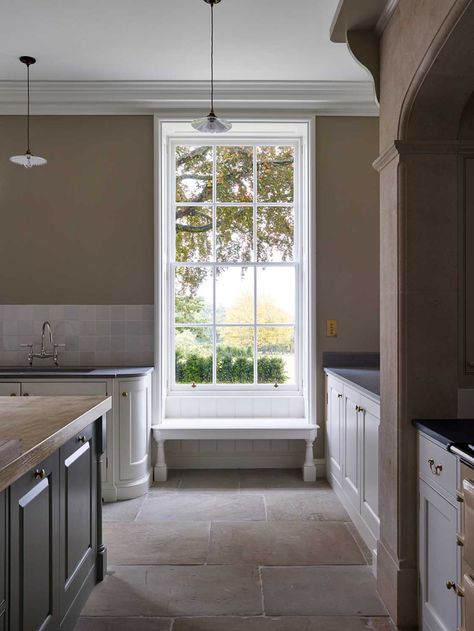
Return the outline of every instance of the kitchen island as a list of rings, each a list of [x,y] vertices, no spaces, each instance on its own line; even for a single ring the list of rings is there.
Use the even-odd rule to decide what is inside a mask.
[[[1,631],[21,629],[25,631],[50,630],[72,630],[82,607],[94,585],[103,578],[106,565],[106,552],[102,542],[101,511],[101,457],[105,447],[105,416],[111,407],[111,397],[81,396],[5,398],[0,399],[0,627]]]

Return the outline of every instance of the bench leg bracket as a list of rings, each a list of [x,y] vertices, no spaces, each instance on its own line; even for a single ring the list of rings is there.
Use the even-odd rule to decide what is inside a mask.
[[[154,468],[154,480],[157,482],[163,482],[167,481],[167,468],[165,454],[165,445],[163,440],[157,440],[157,460],[156,464]]]
[[[313,447],[314,440],[306,440],[306,451],[305,460],[303,468],[303,478],[304,482],[312,482],[316,481],[316,468],[314,460]]]

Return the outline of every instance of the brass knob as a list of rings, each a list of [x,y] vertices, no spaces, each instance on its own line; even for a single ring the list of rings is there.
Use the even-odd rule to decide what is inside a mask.
[[[82,443],[86,443],[87,441],[87,437],[84,435],[82,435],[78,437],[78,442]]]
[[[124,391],[122,393],[122,397],[128,397],[128,392]]]
[[[11,397],[16,396],[17,396],[16,393],[11,393],[10,396],[13,396]]]
[[[435,475],[440,475],[443,469],[442,464],[436,465],[435,466],[435,462],[433,458],[428,458],[428,463],[430,467],[431,472]]]
[[[464,546],[464,539],[462,535],[458,533],[457,532],[456,538],[456,542],[458,546]]]
[[[46,476],[46,472],[44,468],[40,469],[37,469],[35,472],[34,477],[37,479],[44,479]]]
[[[338,393],[337,396],[338,398],[342,398],[343,397],[342,393]]]
[[[458,597],[464,597],[464,592],[455,582],[451,581],[447,581],[446,584],[446,588],[449,590],[453,589]]]

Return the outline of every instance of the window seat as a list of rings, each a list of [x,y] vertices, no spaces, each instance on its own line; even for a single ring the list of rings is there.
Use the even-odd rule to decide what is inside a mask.
[[[161,423],[152,426],[153,436],[158,446],[157,461],[154,471],[154,481],[167,481],[167,469],[164,444],[166,440],[215,440],[219,439],[234,440],[244,439],[249,440],[267,439],[276,440],[302,439],[306,441],[306,450],[305,461],[303,465],[303,479],[308,482],[316,480],[316,470],[313,453],[313,444],[317,433],[318,425],[309,423],[305,418],[271,418],[261,417],[201,418],[167,418]]]

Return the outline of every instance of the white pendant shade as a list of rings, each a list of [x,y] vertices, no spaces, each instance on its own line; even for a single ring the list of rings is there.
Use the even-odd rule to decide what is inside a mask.
[[[47,159],[27,153],[22,155],[12,156],[9,158],[11,162],[20,165],[24,166],[26,168],[30,168],[34,166],[41,166],[47,164]]]
[[[209,116],[194,120],[191,124],[193,128],[200,132],[205,133],[222,133],[227,131],[231,129],[232,125],[226,119],[219,118],[212,114],[207,115]]]

